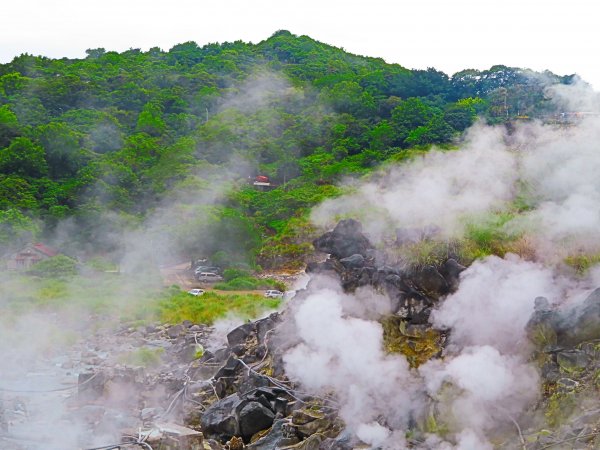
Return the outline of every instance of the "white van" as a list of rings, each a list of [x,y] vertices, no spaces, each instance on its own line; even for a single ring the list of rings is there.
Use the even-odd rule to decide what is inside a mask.
[[[200,272],[197,276],[198,281],[207,282],[213,282],[222,281],[223,277],[213,272]]]

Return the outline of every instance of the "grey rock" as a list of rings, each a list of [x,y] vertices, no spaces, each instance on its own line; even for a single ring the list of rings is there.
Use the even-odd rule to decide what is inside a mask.
[[[561,313],[556,325],[558,343],[562,345],[575,345],[582,342],[600,338],[600,288],[596,288],[581,304]]]
[[[565,371],[569,372],[580,371],[585,369],[589,363],[590,359],[588,355],[584,352],[579,350],[569,350],[557,352],[556,356],[557,362],[560,368]]]
[[[222,438],[228,439],[239,434],[239,425],[236,416],[236,410],[243,402],[237,394],[233,394],[216,402],[205,411],[201,418],[201,427],[203,432],[208,436],[215,435]]]
[[[339,222],[336,226],[333,231],[326,233],[312,242],[315,249],[322,252],[331,254],[334,257],[340,259],[348,257],[354,254],[361,254],[363,257],[367,255],[367,251],[373,247],[367,238],[362,233],[362,226],[359,222],[352,219],[347,219]]]
[[[578,382],[569,378],[564,377],[557,380],[557,385],[561,392],[570,392],[577,388],[580,384]]]
[[[273,425],[267,434],[255,442],[245,447],[249,450],[277,450],[284,447],[296,444],[299,440],[295,432],[295,428],[289,425],[289,421],[286,419],[279,419],[274,421]]]
[[[183,325],[179,324],[175,325],[168,328],[167,333],[168,337],[172,339],[176,339],[177,338],[185,332],[185,329]]]
[[[460,274],[467,268],[460,264],[454,259],[450,258],[439,268],[439,272],[445,279],[447,283],[450,290],[453,291],[457,289],[460,281]]]
[[[361,268],[364,266],[365,262],[365,258],[360,254],[354,254],[350,256],[345,258],[340,259],[340,262],[344,267],[353,269],[356,268]]]
[[[267,317],[259,320],[255,322],[258,341],[261,345],[265,343],[265,338],[269,332],[279,324],[281,319],[279,313],[273,313]]]
[[[142,409],[140,416],[141,418],[144,422],[153,420],[160,417],[160,416],[164,414],[165,410],[161,407],[154,407],[150,408],[146,408]]]
[[[249,441],[252,436],[259,431],[269,428],[273,424],[274,414],[269,408],[258,402],[249,402],[239,411],[239,426],[241,435],[245,441]]]
[[[434,266],[428,265],[417,272],[413,278],[415,283],[423,290],[432,295],[438,297],[447,293],[448,293],[449,289],[448,285],[445,279]]]
[[[236,328],[228,333],[227,338],[228,343],[231,348],[237,345],[243,345],[248,337],[255,331],[255,323],[246,323]]]

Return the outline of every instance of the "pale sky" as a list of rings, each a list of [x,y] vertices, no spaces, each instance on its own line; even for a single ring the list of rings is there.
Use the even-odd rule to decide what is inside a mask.
[[[357,54],[376,57],[411,68],[434,67],[449,74],[465,68],[487,69],[496,63],[540,70],[548,69],[560,75],[577,73],[600,89],[600,5],[592,0],[425,0],[418,1],[388,0],[305,0],[301,1],[269,0],[168,0],[3,0],[0,34],[0,63],[8,62],[21,53],[59,57],[85,57],[85,49],[103,47],[107,50],[123,51],[132,48],[148,49],[155,46],[167,50],[177,43],[195,41],[201,46],[207,43],[240,40],[256,43],[267,38],[277,30],[286,29],[297,35],[305,35]]]

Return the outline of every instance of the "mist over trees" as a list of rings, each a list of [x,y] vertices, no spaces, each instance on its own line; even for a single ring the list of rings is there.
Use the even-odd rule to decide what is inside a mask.
[[[252,44],[241,41],[203,45],[188,41],[165,51],[155,47],[146,52],[134,49],[119,53],[100,48],[88,50],[86,59],[53,59],[25,54],[0,67],[0,245],[5,252],[34,237],[51,239],[66,222],[70,231],[62,246],[94,252],[119,252],[119,244],[110,238],[114,231],[137,227],[164,205],[165,199],[176,197],[183,206],[169,213],[175,217],[157,228],[172,237],[174,257],[202,255],[265,265],[285,263],[306,251],[301,235],[310,231],[304,212],[317,203],[340,192],[335,185],[344,176],[362,175],[386,160],[399,160],[429,145],[451,146],[477,118],[493,123],[557,114],[544,91],[549,85],[573,83],[574,77],[497,65],[485,71],[468,69],[450,76],[434,69],[412,70],[374,58],[357,56],[306,37],[280,31],[261,43]],[[260,192],[248,182],[258,175],[267,175],[278,188]],[[205,195],[212,201],[203,203],[190,199]]]

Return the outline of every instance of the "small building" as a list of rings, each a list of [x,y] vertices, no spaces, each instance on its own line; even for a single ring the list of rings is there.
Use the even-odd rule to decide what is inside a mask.
[[[254,181],[251,183],[259,190],[264,190],[262,191],[273,189],[277,187],[274,183],[273,184],[269,178],[269,177],[263,175],[259,175],[254,178]]]
[[[8,256],[6,260],[6,268],[10,270],[27,270],[34,264],[38,262],[49,258],[58,255],[59,252],[41,243],[29,243],[20,250]]]

